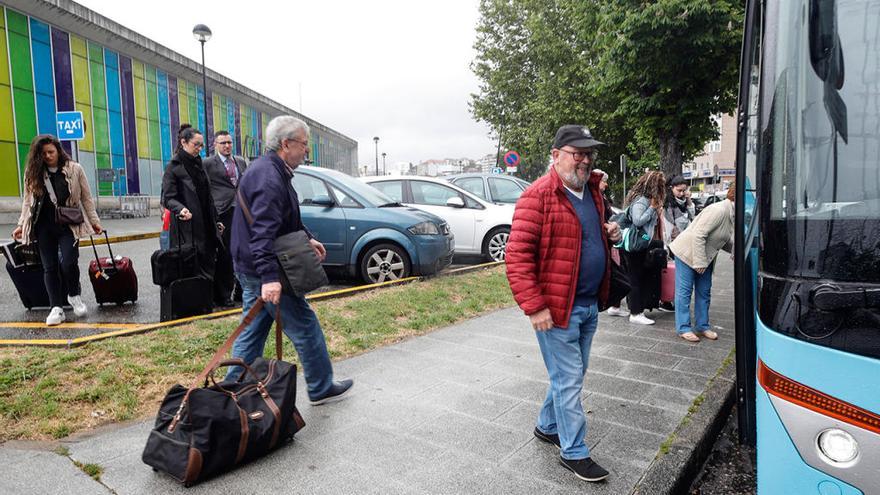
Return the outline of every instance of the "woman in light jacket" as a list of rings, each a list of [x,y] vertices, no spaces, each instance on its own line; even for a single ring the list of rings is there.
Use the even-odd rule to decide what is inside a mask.
[[[640,177],[627,196],[627,204],[633,226],[643,228],[652,240],[647,250],[638,252],[621,252],[628,270],[630,289],[627,300],[630,313],[629,322],[651,326],[655,322],[644,315],[645,309],[653,309],[659,306],[660,280],[661,267],[646,267],[647,252],[651,249],[663,246],[662,224],[663,208],[665,196],[665,179],[663,173],[658,171],[649,171]]]
[[[727,199],[711,205],[703,210],[683,233],[681,233],[669,246],[675,256],[676,274],[675,320],[677,333],[684,339],[691,342],[699,342],[701,336],[711,340],[717,339],[719,335],[711,329],[709,322],[709,310],[713,269],[716,256],[721,249],[730,252],[733,247],[735,183],[727,190]],[[696,328],[691,327],[690,304],[692,292],[695,300],[694,307]]]
[[[102,229],[83,169],[67,155],[58,139],[51,135],[39,135],[32,141],[28,155],[24,181],[25,191],[21,214],[13,238],[25,244],[37,242],[51,308],[46,324],[51,326],[60,324],[66,319],[62,308],[64,295],[77,316],[84,316],[88,310],[82,299],[78,258],[80,237],[101,233]],[[56,222],[56,201],[58,205],[82,209],[84,222],[77,225],[60,224]],[[55,198],[53,202],[45,183],[51,183]],[[67,286],[67,294],[62,294],[62,286]]]

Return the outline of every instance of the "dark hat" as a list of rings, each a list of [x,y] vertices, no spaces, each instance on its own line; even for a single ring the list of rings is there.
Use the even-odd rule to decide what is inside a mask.
[[[578,148],[587,148],[606,144],[594,139],[589,129],[583,126],[577,125],[564,125],[558,129],[555,138],[553,148],[558,149],[568,145]]]

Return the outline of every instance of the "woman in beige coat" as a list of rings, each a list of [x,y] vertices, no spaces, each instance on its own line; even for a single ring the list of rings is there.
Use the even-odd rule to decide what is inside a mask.
[[[717,333],[712,330],[709,323],[709,310],[714,262],[719,250],[723,249],[730,252],[733,246],[735,183],[727,191],[727,199],[711,205],[703,210],[693,221],[669,246],[675,256],[676,272],[675,316],[676,330],[680,337],[691,342],[699,342],[701,336],[711,340],[717,339]],[[692,292],[694,296],[694,311],[696,329],[691,328],[690,303]]]
[[[88,310],[82,300],[78,258],[79,253],[78,244],[79,238],[93,233],[100,234],[102,229],[83,169],[67,155],[58,139],[51,135],[38,135],[31,143],[25,171],[25,191],[21,215],[12,237],[26,244],[36,241],[44,271],[44,279],[50,302],[51,309],[46,321],[47,325],[58,325],[66,319],[63,311],[62,276],[67,288],[66,298],[77,316],[84,316]],[[76,224],[61,224],[56,221],[56,209],[57,205],[81,209],[84,222]]]

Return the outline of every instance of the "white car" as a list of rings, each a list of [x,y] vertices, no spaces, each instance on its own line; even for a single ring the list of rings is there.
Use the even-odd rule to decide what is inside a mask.
[[[455,238],[455,254],[480,254],[493,261],[503,261],[515,205],[499,205],[484,200],[442,179],[415,176],[393,177],[361,177],[361,179],[402,204],[414,207],[436,215],[447,221]]]

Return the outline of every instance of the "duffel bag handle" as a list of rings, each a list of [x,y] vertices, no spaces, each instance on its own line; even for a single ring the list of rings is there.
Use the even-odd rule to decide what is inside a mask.
[[[188,403],[188,399],[191,392],[207,380],[209,375],[218,367],[226,354],[232,346],[237,337],[241,334],[244,329],[248,327],[256,316],[264,307],[265,303],[262,298],[257,298],[254,304],[250,310],[244,317],[239,325],[226,340],[217,350],[203,370],[196,378],[189,388],[180,405],[171,423],[168,428],[168,432],[173,432],[176,427],[177,423],[181,420],[183,411]],[[280,304],[276,304],[276,312],[275,316],[276,328],[276,355],[278,360],[282,360],[282,341],[281,336],[282,328],[282,324],[280,312]]]
[[[234,358],[230,359],[226,359],[218,363],[211,371],[206,379],[203,386],[207,386],[209,378],[216,386],[217,383],[214,377],[217,369],[226,366],[240,366],[245,369],[246,373],[249,373],[259,382],[260,379],[256,372],[240,358]],[[240,382],[245,375],[243,372],[238,380]]]

